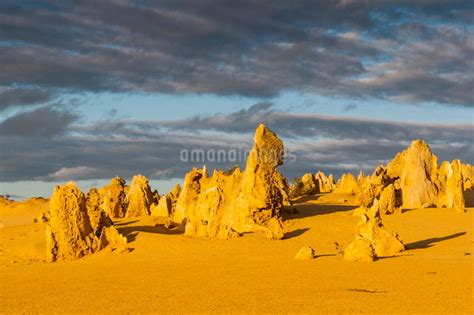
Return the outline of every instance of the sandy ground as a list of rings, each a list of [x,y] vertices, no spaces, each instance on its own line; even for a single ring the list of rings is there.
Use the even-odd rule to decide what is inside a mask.
[[[473,209],[461,214],[449,209],[420,209],[385,217],[384,222],[387,228],[397,231],[410,250],[395,257],[382,259],[373,263],[344,261],[338,249],[354,239],[357,219],[351,215],[351,196],[329,194],[300,200],[296,207],[300,213],[285,215],[286,240],[277,241],[264,240],[252,235],[227,241],[188,238],[176,232],[154,227],[156,220],[150,217],[118,221],[118,228],[129,239],[130,253],[116,253],[108,250],[74,262],[44,263],[44,224],[32,222],[38,215],[38,209],[21,208],[17,214],[20,219],[16,220],[10,210],[0,210],[4,226],[0,231],[0,313],[73,312],[96,313],[164,313],[201,313],[205,312],[242,313],[438,313],[446,314],[473,313]],[[320,256],[310,261],[299,261],[292,258],[305,245],[312,245]]]

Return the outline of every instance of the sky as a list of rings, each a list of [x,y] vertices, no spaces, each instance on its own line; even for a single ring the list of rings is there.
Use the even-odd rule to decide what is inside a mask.
[[[223,169],[245,164],[245,152],[252,147],[253,131],[262,122],[284,139],[287,161],[280,171],[290,180],[305,173],[320,170],[338,176],[345,172],[371,172],[378,165],[386,163],[415,139],[425,139],[441,160],[459,159],[474,165],[473,133],[474,117],[474,3],[470,1],[359,1],[355,0],[311,1],[178,0],[146,1],[108,0],[100,1],[7,1],[0,1],[0,194],[21,198],[50,195],[54,186],[74,179],[82,189],[104,185],[115,175],[129,179],[140,173],[150,178],[152,187],[164,193],[183,179],[184,174],[194,166]]]

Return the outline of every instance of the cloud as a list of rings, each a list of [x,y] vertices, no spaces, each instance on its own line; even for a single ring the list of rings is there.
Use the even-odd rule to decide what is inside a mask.
[[[41,107],[32,111],[23,112],[7,118],[0,122],[0,135],[5,136],[11,136],[32,137],[32,138],[48,136],[60,135],[64,133],[69,125],[78,119],[77,114],[64,109],[56,109],[51,106]]]
[[[60,3],[48,0],[34,6],[11,1],[0,6],[0,62],[3,66],[0,78],[0,86],[8,87],[25,85],[68,92],[121,92],[210,93],[220,95],[240,95],[254,97],[272,97],[286,90],[358,98],[391,99],[410,103],[431,102],[459,106],[473,106],[471,88],[473,81],[473,33],[469,17],[470,5],[465,1],[434,2],[428,1],[275,1],[225,1],[209,0],[190,3],[172,0],[157,4],[140,1],[83,1],[76,3]]]
[[[76,167],[64,167],[57,171],[51,174],[50,177],[59,180],[68,180],[75,179],[75,180],[79,179],[90,178],[93,174],[93,173],[97,172],[97,169],[89,167],[83,166],[78,166]]]
[[[49,181],[76,179],[106,179],[118,175],[127,178],[140,173],[158,180],[183,177],[192,167],[205,165],[210,169],[226,169],[238,164],[244,166],[245,151],[252,147],[252,132],[260,122],[266,122],[284,141],[285,147],[296,159],[289,159],[281,169],[287,178],[293,178],[306,172],[319,169],[339,175],[343,172],[357,172],[362,169],[370,173],[377,165],[385,163],[410,144],[411,139],[421,138],[426,140],[441,160],[450,160],[458,158],[473,165],[472,126],[466,126],[402,123],[387,121],[351,119],[309,114],[305,115],[278,111],[269,103],[258,103],[251,107],[226,114],[219,114],[172,121],[139,121],[114,118],[90,124],[72,123],[64,130],[51,136],[37,137],[7,136],[0,132],[0,160],[0,181],[36,180]],[[243,152],[243,158],[236,160],[180,160],[183,151],[201,150],[207,152],[221,150]]]
[[[256,125],[262,122],[266,124],[282,136],[292,138],[310,138],[314,139],[325,138],[345,140],[346,139],[364,139],[368,141],[376,140],[399,141],[405,141],[417,138],[422,138],[432,142],[444,141],[457,142],[469,142],[472,136],[472,125],[454,125],[407,123],[377,120],[346,118],[313,114],[295,114],[287,112],[275,111],[271,103],[258,103],[248,108],[229,114],[219,114],[203,117],[193,117],[188,119],[158,122],[160,126],[170,128],[174,130],[185,130],[197,132],[201,130],[214,130],[224,132],[251,133]]]
[[[53,96],[52,92],[39,89],[31,88],[6,88],[0,91],[0,111],[10,107],[16,106],[27,105],[31,105],[44,103],[52,100]]]

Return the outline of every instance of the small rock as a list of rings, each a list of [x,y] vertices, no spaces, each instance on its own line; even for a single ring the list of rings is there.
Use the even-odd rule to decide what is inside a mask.
[[[306,246],[302,248],[301,248],[297,254],[296,253],[295,259],[302,260],[310,260],[316,258],[316,253],[314,249],[310,246]]]

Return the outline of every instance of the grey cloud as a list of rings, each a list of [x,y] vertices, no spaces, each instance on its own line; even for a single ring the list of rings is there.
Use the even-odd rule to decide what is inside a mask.
[[[31,137],[33,138],[60,135],[64,133],[70,124],[78,119],[77,115],[69,111],[56,109],[50,106],[45,107],[41,107],[32,111],[23,112],[7,118],[0,122],[0,136],[14,136]]]
[[[193,131],[206,130],[210,129],[225,132],[251,132],[256,124],[264,122],[280,135],[291,138],[308,137],[310,138],[355,139],[398,141],[405,141],[409,139],[422,138],[434,143],[442,141],[467,143],[471,140],[473,132],[473,125],[436,125],[413,123],[404,123],[363,119],[341,118],[330,116],[310,114],[294,114],[286,112],[273,111],[271,103],[258,103],[251,107],[231,114],[218,114],[206,117],[193,117],[188,119],[171,121],[161,121],[160,125],[167,128]]]
[[[121,92],[136,91],[178,93],[206,93],[260,97],[274,96],[289,90],[361,98],[388,98],[411,102],[435,102],[451,105],[473,106],[472,94],[469,87],[472,83],[472,30],[459,24],[459,17],[473,9],[467,1],[449,1],[438,3],[427,1],[257,1],[170,1],[157,4],[149,1],[94,1],[68,2],[46,1],[36,4],[8,1],[0,6],[0,42],[0,63],[4,66],[0,75],[0,86],[23,84],[48,88],[59,88],[63,91]],[[418,70],[414,76],[404,76],[414,69]],[[396,68],[394,73],[386,74],[392,65]]]
[[[285,146],[297,160],[289,159],[281,170],[290,179],[307,172],[319,169],[339,175],[343,172],[356,172],[361,169],[370,172],[378,165],[385,163],[397,153],[409,145],[411,139],[420,138],[427,140],[441,160],[451,160],[457,158],[473,164],[472,126],[461,126],[413,124],[340,118],[315,115],[299,115],[275,111],[270,103],[260,103],[248,108],[231,113],[204,117],[193,117],[187,120],[165,121],[139,121],[118,119],[114,118],[92,124],[69,124],[67,129],[48,137],[7,136],[0,132],[0,181],[37,180],[55,181],[59,178],[65,180],[74,178],[89,179],[104,179],[119,175],[128,178],[140,172],[154,179],[182,178],[190,168],[204,164],[210,169],[228,169],[237,162],[229,160],[221,161],[180,161],[181,150],[227,150],[237,150],[242,153],[251,148],[253,131],[259,122],[266,122],[284,140]],[[237,164],[244,165],[243,160],[238,160]]]
[[[44,103],[52,100],[54,93],[45,90],[33,88],[6,88],[0,91],[0,111],[13,106],[31,105]]]

